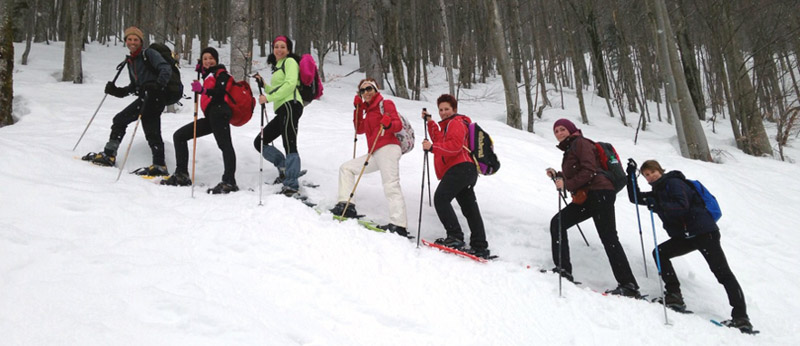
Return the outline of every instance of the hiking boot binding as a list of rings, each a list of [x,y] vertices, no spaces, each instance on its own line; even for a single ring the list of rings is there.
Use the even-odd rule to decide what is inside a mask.
[[[459,250],[463,249],[465,245],[464,241],[451,236],[446,237],[448,238],[442,238],[436,239],[435,244],[441,245],[447,247]]]
[[[143,176],[168,176],[169,174],[167,167],[164,165],[151,165],[147,167],[142,167],[135,170],[131,173],[136,175]]]

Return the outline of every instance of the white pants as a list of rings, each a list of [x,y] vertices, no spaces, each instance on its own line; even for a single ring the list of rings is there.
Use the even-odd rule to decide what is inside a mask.
[[[402,155],[400,145],[390,144],[375,150],[364,171],[364,175],[380,170],[385,196],[389,205],[391,223],[397,226],[407,227],[407,216],[406,207],[399,180],[399,160]],[[364,155],[341,164],[339,171],[338,201],[342,202],[346,202],[355,185],[355,181],[361,170],[368,155]]]

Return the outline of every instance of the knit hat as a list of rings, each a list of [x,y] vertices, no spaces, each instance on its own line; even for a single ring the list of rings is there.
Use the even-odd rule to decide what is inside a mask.
[[[580,130],[569,120],[564,118],[557,120],[554,124],[553,129],[555,130],[556,127],[561,126],[565,127],[565,128],[569,133],[571,135]]]
[[[143,36],[144,36],[142,31],[138,28],[134,26],[132,26],[125,29],[123,38],[125,39],[130,35],[136,35],[142,41],[144,41]]]
[[[201,51],[201,58],[202,60],[202,56],[207,53],[211,55],[217,63],[218,65],[219,63],[219,58],[218,53],[216,49],[212,47],[207,47]]]
[[[289,53],[292,53],[293,51],[293,44],[291,40],[287,37],[283,35],[278,35],[272,42],[273,47],[275,43],[279,41],[282,41],[286,43]]]

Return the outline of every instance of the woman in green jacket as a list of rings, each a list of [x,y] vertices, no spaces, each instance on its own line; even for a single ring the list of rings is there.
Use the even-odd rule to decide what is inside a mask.
[[[274,106],[275,116],[255,139],[254,143],[256,150],[260,151],[265,159],[273,164],[278,170],[279,176],[275,183],[282,181],[283,185],[281,193],[287,196],[292,196],[297,194],[299,187],[298,178],[300,174],[301,163],[297,148],[297,136],[299,119],[303,112],[303,101],[297,88],[299,84],[299,57],[292,52],[293,48],[292,41],[285,36],[276,36],[272,43],[273,52],[269,56],[267,62],[272,65],[272,75],[270,84],[264,84],[265,95],[259,96],[259,104],[271,102]],[[285,155],[269,144],[279,136],[282,138]],[[261,80],[261,76],[256,75],[257,79]]]

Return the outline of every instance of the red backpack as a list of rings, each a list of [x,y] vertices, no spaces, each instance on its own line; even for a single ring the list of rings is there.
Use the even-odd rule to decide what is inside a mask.
[[[231,76],[228,84],[227,82],[225,101],[228,104],[232,111],[232,115],[229,123],[234,126],[241,126],[247,123],[252,117],[255,106],[256,103],[250,86],[247,81],[242,81],[236,82]]]

